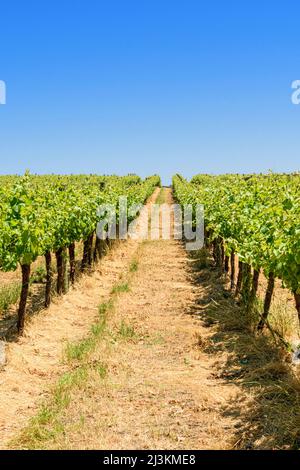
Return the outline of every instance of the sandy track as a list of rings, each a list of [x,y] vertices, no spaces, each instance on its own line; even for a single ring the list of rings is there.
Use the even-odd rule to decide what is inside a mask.
[[[76,416],[85,415],[85,425],[76,433],[69,426],[66,438],[49,444],[50,448],[58,446],[62,448],[139,449],[211,449],[226,448],[232,435],[230,431],[234,424],[232,418],[223,416],[222,407],[236,396],[236,388],[212,377],[214,358],[202,353],[197,342],[201,329],[199,322],[188,315],[189,308],[200,293],[199,288],[193,286],[190,279],[184,250],[179,243],[172,241],[154,241],[143,244],[139,250],[139,269],[132,282],[131,292],[121,297],[115,316],[116,323],[123,321],[132,326],[137,336],[136,341],[117,341],[112,351],[105,350],[107,355],[104,359],[109,367],[108,380],[102,388],[95,384],[79,396],[64,419],[66,423],[73,423]]]

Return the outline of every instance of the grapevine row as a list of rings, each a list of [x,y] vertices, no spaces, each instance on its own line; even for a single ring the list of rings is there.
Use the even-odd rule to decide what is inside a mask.
[[[160,179],[157,175],[142,181],[136,174],[125,177],[107,176],[54,176],[37,176],[26,174],[22,177],[0,177],[0,270],[5,271],[15,271],[20,264],[22,273],[22,287],[18,313],[18,333],[23,334],[26,308],[30,279],[31,265],[40,256],[45,256],[46,272],[45,307],[49,307],[51,299],[52,281],[52,254],[55,254],[57,266],[57,291],[59,295],[64,293],[66,289],[65,279],[66,275],[67,258],[69,258],[70,272],[70,282],[75,283],[75,242],[83,242],[83,256],[81,268],[84,272],[101,253],[101,241],[97,238],[93,249],[96,228],[99,221],[98,209],[101,204],[112,204],[118,209],[119,196],[127,196],[128,206],[143,203],[151,194],[156,186],[160,184]]]
[[[264,303],[264,307],[258,327],[260,331],[266,323],[271,303],[276,278],[280,279],[284,287],[290,289],[294,296],[300,321],[300,174],[269,174],[267,175],[224,175],[220,176],[200,175],[195,176],[190,183],[177,174],[173,179],[173,187],[176,198],[182,204],[203,204],[205,213],[205,230],[207,242],[213,246],[214,256],[218,265],[224,265],[224,270],[228,272],[231,265],[231,287],[235,289],[236,296],[241,293],[250,309],[256,297],[260,272],[264,273],[268,280],[268,285]],[[237,255],[239,262],[239,270],[235,286],[235,259]]]

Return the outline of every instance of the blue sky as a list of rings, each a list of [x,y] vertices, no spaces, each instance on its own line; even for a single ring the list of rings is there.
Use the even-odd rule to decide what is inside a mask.
[[[300,78],[300,4],[296,1],[258,1],[130,0],[116,1],[88,0],[12,1],[0,4],[0,78],[7,84],[7,104],[0,106],[0,173],[22,173],[26,169],[39,173],[136,173],[143,175],[160,173],[166,183],[174,172],[180,172],[188,177],[199,172],[233,172],[294,171],[300,168],[300,107],[291,103],[291,82]]]

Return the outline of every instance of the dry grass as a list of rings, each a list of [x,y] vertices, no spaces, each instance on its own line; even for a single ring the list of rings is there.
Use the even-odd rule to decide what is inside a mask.
[[[237,391],[235,386],[225,384],[210,375],[214,358],[203,352],[206,344],[205,329],[200,333],[200,323],[187,314],[201,292],[201,287],[193,285],[185,253],[180,243],[171,241],[142,242],[134,256],[138,264],[138,271],[130,271],[118,281],[117,285],[129,284],[130,290],[111,289],[111,296],[118,296],[113,315],[109,315],[105,329],[95,347],[86,346],[85,341],[81,342],[84,353],[72,355],[70,363],[81,369],[85,363],[81,384],[72,376],[63,381],[69,387],[61,394],[53,393],[46,409],[55,410],[55,420],[52,413],[43,409],[42,416],[38,418],[38,434],[34,431],[36,423],[32,423],[17,440],[17,447],[56,449],[136,449],[170,449],[227,448],[229,444],[229,430],[233,428],[234,418],[222,415],[222,406],[236,396]],[[95,368],[105,359],[105,373],[101,377]]]
[[[108,255],[106,267],[99,268],[99,281],[93,274],[76,293],[74,300],[81,299],[85,315],[101,291],[101,304],[88,319],[86,328],[80,327],[81,336],[70,338],[64,342],[64,363],[51,368],[55,385],[47,396],[41,396],[42,405],[33,419],[11,443],[10,448],[77,449],[288,449],[299,447],[300,402],[297,370],[290,367],[288,354],[276,344],[269,334],[257,336],[253,331],[253,316],[243,310],[225,289],[226,281],[211,265],[206,253],[201,253],[201,257],[189,261],[182,245],[174,240],[139,241],[134,249],[127,244],[118,250],[126,248],[124,257]],[[171,193],[165,189],[164,198],[171,203]],[[104,295],[103,280],[110,277],[106,285]],[[64,316],[66,305],[60,306]],[[133,262],[138,269],[132,269]]]
[[[49,390],[57,378],[67,370],[67,364],[63,362],[67,344],[80,341],[87,335],[98,316],[99,302],[104,303],[109,299],[113,286],[120,281],[122,274],[126,269],[136,250],[138,242],[134,241],[129,241],[125,243],[116,243],[98,265],[92,275],[83,275],[74,288],[61,298],[56,298],[48,310],[42,311],[37,315],[31,318],[26,327],[25,335],[16,342],[11,342],[8,346],[8,361],[0,376],[1,381],[0,396],[0,448],[5,448],[10,439],[27,421],[35,413],[38,406],[49,394]]]
[[[209,448],[226,447],[225,429],[233,419],[223,418],[216,428],[215,423],[220,417],[220,405],[235,394],[231,387],[219,386],[215,379],[208,379],[210,365],[205,361],[199,363],[199,343],[195,345],[195,335],[197,328],[193,320],[180,310],[194,299],[195,292],[191,291],[186,271],[182,269],[182,247],[172,243],[166,248],[165,242],[144,242],[135,255],[139,263],[139,271],[122,276],[122,282],[130,285],[130,292],[112,290],[117,299],[113,314],[108,316],[105,330],[96,346],[86,354],[70,358],[79,370],[82,380],[78,384],[78,376],[67,376],[62,393],[60,382],[48,404],[16,441],[15,447],[21,448],[71,449],[164,448],[168,449]],[[100,359],[105,357],[106,371],[104,380],[94,370]],[[182,288],[157,288],[169,282],[170,277],[176,277]],[[159,252],[161,257],[153,256]],[[170,258],[173,264],[168,265]]]
[[[19,298],[21,290],[21,286],[20,282],[15,281],[8,284],[0,288],[0,316],[1,316],[6,313],[9,307],[17,302]]]
[[[17,340],[17,313],[21,288],[21,276],[20,267],[14,272],[5,273],[0,271],[0,280],[2,286],[0,292],[0,338],[9,341],[13,341]],[[30,286],[27,304],[26,315],[28,319],[32,319],[33,317],[44,309],[45,295],[45,286],[46,274],[44,257],[40,256],[31,266]],[[81,275],[80,268],[83,247],[81,243],[76,243],[76,278],[78,281]],[[53,253],[52,258],[52,270],[53,274],[52,293],[52,298],[56,298],[56,266],[55,257]]]
[[[257,324],[257,317],[255,313],[249,313],[242,306],[237,304],[227,290],[227,279],[212,267],[200,271],[198,279],[202,277],[202,284],[207,294],[201,298],[199,316],[207,328],[211,330],[209,344],[204,350],[219,357],[215,365],[217,369],[213,374],[227,383],[233,383],[240,387],[243,399],[242,403],[238,402],[229,403],[223,408],[226,415],[238,415],[240,419],[232,443],[233,447],[244,449],[295,449],[300,447],[300,430],[299,426],[300,418],[300,392],[299,369],[290,365],[290,353],[266,330],[263,335],[257,335],[253,326]],[[286,302],[280,302],[280,297],[277,292],[276,301],[271,313],[271,324],[283,335],[290,335],[294,317],[286,307]]]
[[[281,336],[285,337],[288,341],[293,342],[300,338],[300,327],[297,313],[296,311],[294,297],[290,291],[282,286],[282,282],[278,279],[276,279],[274,292],[269,317],[269,323]],[[261,271],[259,278],[257,305],[257,310],[261,313],[263,310],[263,303],[265,294],[267,287],[267,279]],[[224,286],[229,290],[230,282],[228,276],[224,276]],[[238,258],[236,255],[235,260],[235,266],[236,278],[238,271]],[[253,324],[258,321],[259,316],[257,315],[252,318]],[[207,261],[210,255],[208,254]],[[201,256],[203,259],[203,254]]]

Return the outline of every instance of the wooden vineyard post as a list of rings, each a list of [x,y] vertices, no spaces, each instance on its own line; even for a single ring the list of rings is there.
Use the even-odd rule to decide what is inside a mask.
[[[18,318],[17,327],[19,335],[22,335],[24,331],[24,327],[26,311],[26,307],[29,289],[30,281],[30,272],[31,268],[30,265],[26,264],[25,265],[21,265],[22,275],[22,287],[20,300],[18,312]]]
[[[275,283],[275,277],[273,273],[269,274],[267,290],[266,292],[264,304],[264,310],[260,321],[257,328],[259,332],[260,331],[262,330],[267,319],[270,309]]]

